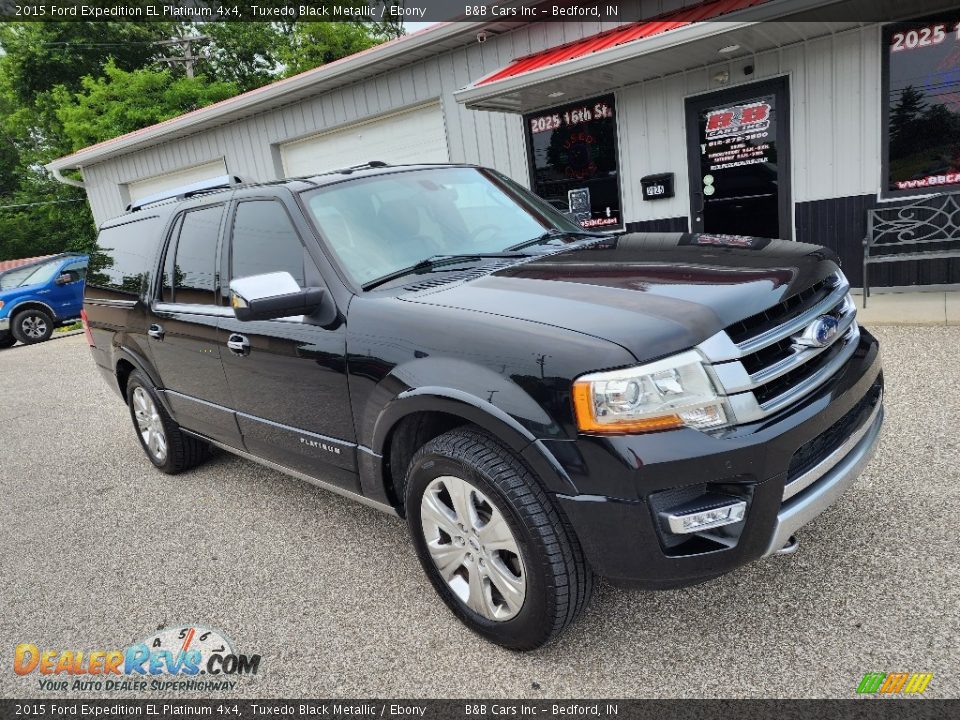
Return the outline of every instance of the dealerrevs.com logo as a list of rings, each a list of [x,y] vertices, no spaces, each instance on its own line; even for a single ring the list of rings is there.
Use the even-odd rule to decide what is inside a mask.
[[[237,686],[237,677],[256,675],[260,669],[261,655],[238,654],[229,640],[220,631],[196,626],[182,626],[163,629],[140,642],[123,649],[92,650],[88,651],[44,648],[32,643],[22,643],[15,646],[13,669],[18,676],[37,676],[39,690],[47,691],[141,691],[151,690],[174,691],[230,691]]]

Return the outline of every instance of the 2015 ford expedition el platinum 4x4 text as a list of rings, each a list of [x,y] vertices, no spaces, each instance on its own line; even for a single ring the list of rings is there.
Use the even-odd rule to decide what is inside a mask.
[[[636,587],[667,588],[700,582],[795,546],[793,533],[832,503],[850,485],[874,453],[883,419],[883,382],[877,341],[857,324],[847,282],[830,250],[807,244],[747,237],[682,234],[597,235],[586,231],[497,171],[462,165],[389,166],[371,163],[318,176],[247,186],[228,176],[182,189],[175,196],[142,201],[102,227],[88,276],[84,318],[95,362],[128,404],[133,425],[151,462],[172,474],[196,465],[214,445],[405,518],[423,568],[440,597],[469,628],[506,647],[531,650],[557,637],[588,605],[595,574]]]

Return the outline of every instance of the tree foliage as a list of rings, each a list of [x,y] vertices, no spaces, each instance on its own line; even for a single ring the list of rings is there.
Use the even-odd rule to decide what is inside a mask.
[[[0,260],[91,247],[95,233],[84,190],[55,182],[42,166],[56,158],[93,144],[161,121],[359,51],[402,33],[402,26],[394,23],[217,23],[48,22],[0,24]],[[175,37],[207,35],[209,39],[194,46],[200,56],[194,78],[187,78],[182,63],[161,64],[160,57],[176,57],[179,47],[157,43]]]
[[[81,79],[81,92],[71,93],[61,86],[54,91],[57,117],[62,125],[62,132],[70,143],[72,151],[163,121],[233,96],[238,92],[234,83],[209,80],[205,75],[174,77],[170,70],[139,69],[130,72],[118,68],[112,59],[103,68],[103,76],[96,78],[88,76]]]

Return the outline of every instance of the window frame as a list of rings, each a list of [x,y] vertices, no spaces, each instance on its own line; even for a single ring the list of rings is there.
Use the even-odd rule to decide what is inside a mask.
[[[223,310],[232,311],[221,303],[221,258],[224,234],[225,220],[228,214],[229,202],[205,204],[184,208],[175,214],[167,230],[158,267],[157,278],[152,296],[153,305],[155,310],[174,309],[180,312],[193,312],[199,314],[223,314]],[[172,299],[166,301],[163,297],[165,268],[171,251],[176,255],[185,217],[191,212],[213,209],[221,208],[220,223],[217,232],[216,253],[213,267],[214,277],[213,302],[209,304],[186,303],[178,302],[175,282],[171,277]]]
[[[880,40],[879,45],[881,65],[880,94],[879,98],[881,123],[880,140],[881,161],[878,200],[889,201],[927,198],[942,194],[960,193],[960,183],[903,189],[890,189],[890,61],[889,42],[896,28],[915,25],[942,19],[942,15],[926,15],[890,23],[882,24],[879,28]],[[956,19],[960,23],[960,15]]]
[[[240,206],[246,203],[261,202],[269,202],[277,204],[285,214],[295,236],[300,243],[304,266],[303,271],[305,284],[308,278],[307,258],[316,267],[316,263],[308,251],[306,242],[287,206],[280,198],[272,196],[249,196],[235,199],[229,211],[229,219],[224,232],[224,242],[226,246],[220,267],[222,276],[225,280],[220,289],[226,304],[229,305],[229,285],[233,278],[234,236],[236,219]],[[317,271],[319,276],[319,267]]]

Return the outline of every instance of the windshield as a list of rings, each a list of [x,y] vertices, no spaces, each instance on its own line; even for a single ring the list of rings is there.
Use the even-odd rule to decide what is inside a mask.
[[[57,261],[10,270],[0,276],[0,290],[5,290],[38,284],[44,284],[50,281],[59,266],[60,260]]]
[[[304,200],[315,223],[344,268],[356,284],[363,285],[436,256],[496,253],[532,240],[551,230],[574,233],[583,232],[579,226],[568,220],[551,206],[498,173],[478,168],[439,167],[376,176],[343,183],[304,193]]]

